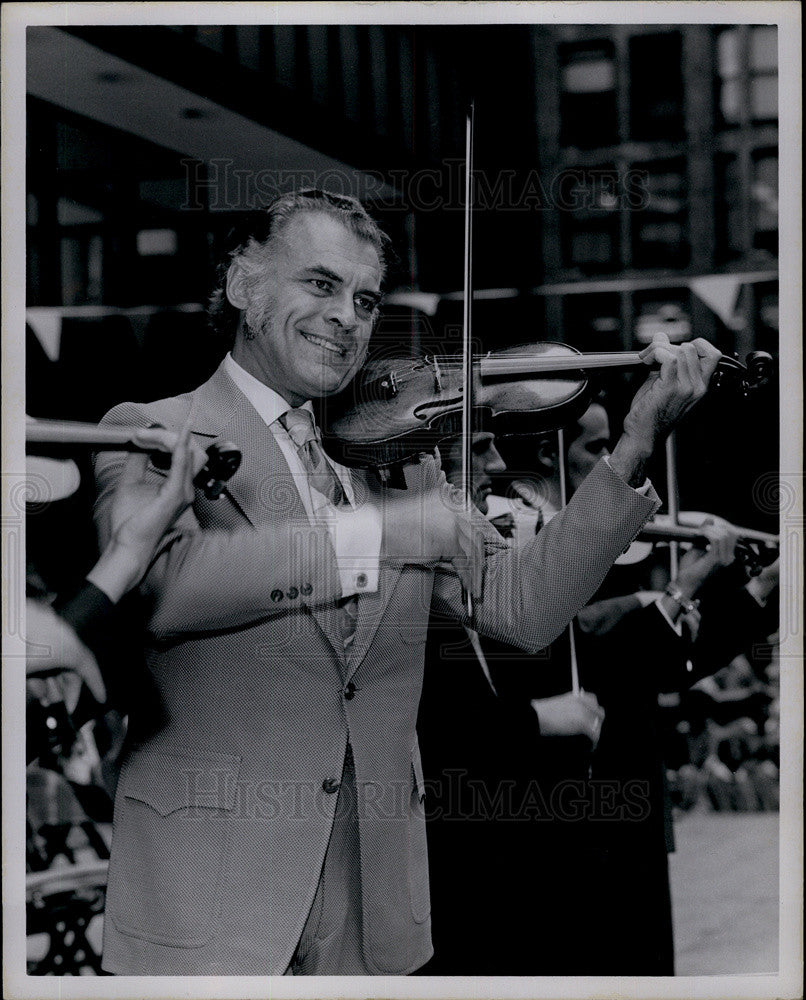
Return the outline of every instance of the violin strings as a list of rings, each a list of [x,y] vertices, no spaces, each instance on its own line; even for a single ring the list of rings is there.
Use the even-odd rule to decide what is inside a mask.
[[[616,367],[620,366],[631,367],[641,362],[638,352],[628,352],[612,354],[590,354],[559,358],[549,355],[530,355],[514,358],[496,358],[478,355],[474,362],[482,369],[482,375],[545,373],[568,371],[582,371],[588,368]],[[391,373],[399,385],[417,371],[422,370],[424,362],[413,361],[407,367],[395,368]],[[440,360],[439,365],[441,371],[453,374],[461,369],[461,361]]]
[[[477,356],[474,360],[482,376],[509,375],[536,375],[566,372],[581,373],[595,369],[613,367],[629,368],[641,364],[640,352],[615,352],[582,354],[560,357],[544,354],[513,357]],[[433,362],[414,358],[407,366],[392,369],[390,373],[398,385],[405,384],[412,375]],[[461,359],[444,359],[439,359],[439,371],[455,376],[461,369]]]

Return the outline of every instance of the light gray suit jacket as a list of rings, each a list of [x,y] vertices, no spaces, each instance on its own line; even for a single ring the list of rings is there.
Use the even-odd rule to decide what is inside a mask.
[[[415,565],[382,567],[378,592],[360,596],[356,636],[346,663],[336,606],[341,587],[327,529],[309,523],[291,473],[270,431],[221,366],[208,382],[187,395],[148,404],[122,404],[106,415],[105,424],[182,426],[187,418],[201,444],[220,436],[240,446],[244,461],[221,499],[213,503],[200,494],[166,537],[141,588],[148,609],[147,664],[155,679],[166,720],[157,732],[128,752],[118,787],[105,924],[104,964],[118,974],[282,975],[293,955],[314,896],[338,798],[329,779],[340,779],[348,740],[353,749],[358,794],[364,953],[367,967],[379,974],[404,974],[420,966],[432,954],[422,773],[415,729],[429,614],[462,618],[461,587],[453,574]],[[535,650],[547,646],[595,591],[608,568],[658,506],[656,495],[639,496],[602,463],[560,514],[520,554],[510,549],[480,516],[487,547],[484,594],[477,608],[478,630]],[[97,457],[97,516],[101,538],[124,455],[105,453]],[[409,489],[419,492],[444,480],[435,457],[407,469]],[[369,476],[357,474],[356,495],[383,508],[385,495]],[[344,697],[351,680],[356,694]]]

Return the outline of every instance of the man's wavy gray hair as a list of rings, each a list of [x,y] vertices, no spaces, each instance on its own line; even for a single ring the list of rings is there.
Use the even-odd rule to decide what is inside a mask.
[[[237,259],[243,263],[247,276],[257,280],[264,273],[273,238],[300,212],[321,212],[336,218],[359,237],[370,243],[377,250],[383,275],[391,254],[391,241],[359,201],[353,197],[333,194],[317,189],[304,189],[280,196],[264,207],[246,214],[229,234],[225,251],[216,269],[216,286],[209,299],[208,314],[211,325],[217,333],[233,342],[238,328],[241,311],[229,302],[226,292],[227,275],[232,262]]]

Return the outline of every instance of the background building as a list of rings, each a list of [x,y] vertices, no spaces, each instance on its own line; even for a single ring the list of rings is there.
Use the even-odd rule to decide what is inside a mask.
[[[400,258],[390,277],[393,290],[429,292],[431,297],[391,296],[379,333],[422,349],[456,345],[460,326],[463,246],[464,115],[470,95],[476,103],[475,331],[485,349],[544,339],[566,341],[584,350],[633,349],[664,328],[673,336],[704,335],[727,353],[778,349],[777,238],[777,29],[776,25],[466,26],[227,26],[28,28],[28,318],[45,353],[57,366],[48,392],[35,364],[29,365],[29,413],[95,420],[120,398],[150,399],[191,388],[213,369],[225,348],[209,335],[203,313],[221,240],[240,212],[294,186],[316,184],[366,197],[393,236]],[[776,454],[777,410],[773,402],[751,410],[722,399],[691,442],[681,475],[684,502],[721,504],[727,516],[770,528],[776,513],[753,508],[752,485]],[[717,451],[724,457],[720,476],[702,476]],[[628,391],[617,377],[608,386],[616,404]],[[725,442],[726,424],[738,432]]]

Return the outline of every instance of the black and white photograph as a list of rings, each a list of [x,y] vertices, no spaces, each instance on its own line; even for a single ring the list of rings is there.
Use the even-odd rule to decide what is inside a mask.
[[[13,997],[802,997],[803,564],[800,4],[782,3],[12,3],[2,6],[3,356],[3,818],[4,996]]]

